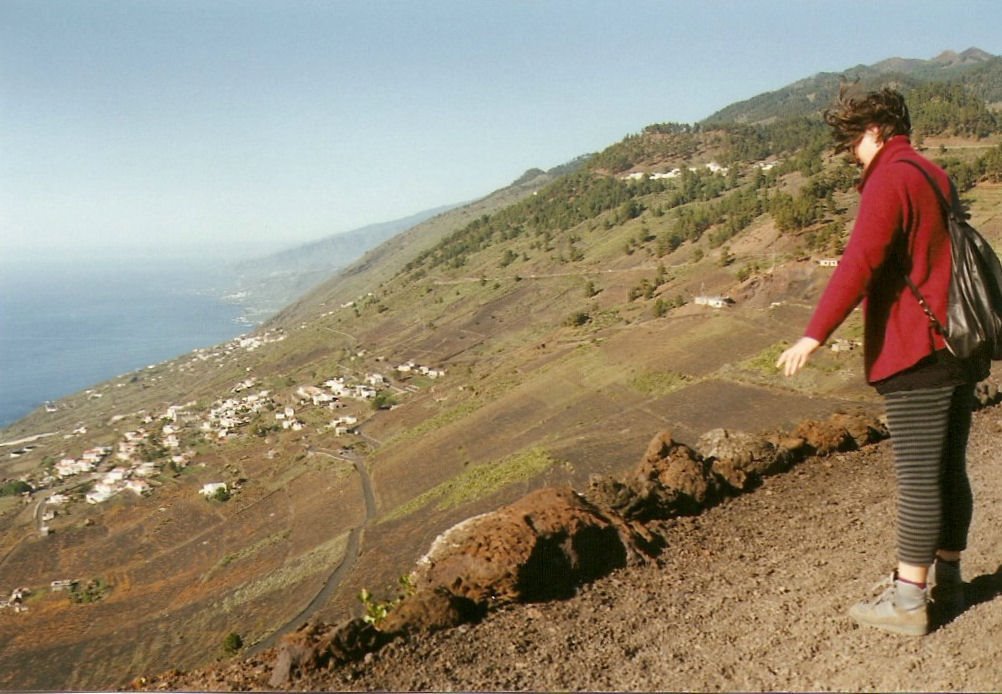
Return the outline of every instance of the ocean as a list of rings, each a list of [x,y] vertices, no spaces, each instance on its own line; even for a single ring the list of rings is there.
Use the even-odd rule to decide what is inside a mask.
[[[9,425],[45,403],[76,392],[119,375],[184,354],[196,348],[217,345],[252,329],[241,317],[241,306],[222,299],[233,279],[224,262],[194,261],[91,261],[49,260],[29,263],[0,262],[0,427]]]

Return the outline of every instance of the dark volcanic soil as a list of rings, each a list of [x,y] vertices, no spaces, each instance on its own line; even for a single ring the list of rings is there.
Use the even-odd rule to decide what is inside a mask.
[[[1002,408],[977,412],[969,451],[970,471],[976,496],[976,515],[964,563],[969,609],[923,638],[907,638],[854,626],[845,611],[893,568],[894,494],[889,441],[860,451],[807,460],[786,474],[768,478],[760,488],[694,517],[672,521],[666,532],[669,544],[658,565],[624,569],[581,589],[574,599],[513,607],[491,614],[484,622],[392,644],[358,664],[296,680],[297,690],[795,690],[847,690],[1000,691],[1002,670],[998,663],[1002,632],[1002,467],[996,443],[1002,428]],[[175,689],[267,689],[268,665],[266,661],[232,663],[218,670],[150,682],[148,686]]]

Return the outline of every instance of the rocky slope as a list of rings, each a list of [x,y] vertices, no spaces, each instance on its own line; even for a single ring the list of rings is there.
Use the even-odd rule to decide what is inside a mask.
[[[996,407],[977,412],[969,450],[970,470],[978,505],[965,565],[969,606],[961,615],[938,615],[936,631],[921,640],[896,637],[855,627],[844,611],[892,568],[894,501],[890,446],[882,439],[880,425],[860,418],[836,418],[772,440],[772,456],[768,437],[751,441],[717,433],[702,440],[703,454],[657,437],[632,476],[621,480],[596,479],[586,496],[547,489],[456,529],[434,548],[419,575],[416,596],[428,595],[421,586],[464,598],[488,614],[479,622],[477,608],[454,613],[455,628],[434,631],[435,624],[388,618],[379,626],[397,637],[377,651],[358,621],[354,629],[307,625],[275,650],[209,670],[135,680],[133,688],[181,690],[231,690],[283,688],[321,690],[860,690],[865,689],[998,690],[992,643],[1002,623],[1002,535],[998,534],[1002,472],[995,463],[995,440],[1002,427],[1002,412]],[[589,528],[614,528],[624,542],[586,543],[583,517],[598,518]],[[696,516],[676,502],[712,501],[712,485],[731,485],[719,502]],[[544,555],[539,538],[570,540],[550,543],[549,566],[526,581],[524,568]],[[489,545],[498,565],[524,567],[520,575],[478,560]],[[535,529],[536,551],[525,553],[525,524]],[[789,472],[764,477],[766,459]],[[733,497],[735,482],[755,487],[753,492]],[[821,453],[798,462],[797,450]],[[409,597],[399,608],[413,617],[421,610],[408,610]],[[568,533],[556,532],[558,516]]]

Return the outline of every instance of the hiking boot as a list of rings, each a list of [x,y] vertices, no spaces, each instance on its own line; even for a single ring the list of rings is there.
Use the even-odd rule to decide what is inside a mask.
[[[859,624],[903,635],[920,636],[927,634],[929,630],[929,622],[927,610],[927,590],[913,584],[898,580],[896,572],[891,577],[877,584],[874,588],[887,587],[875,600],[861,602],[853,606],[849,611],[849,615]]]
[[[950,563],[937,558],[929,574],[930,579],[930,599],[945,615],[956,615],[963,611],[966,606],[963,583],[959,563]]]

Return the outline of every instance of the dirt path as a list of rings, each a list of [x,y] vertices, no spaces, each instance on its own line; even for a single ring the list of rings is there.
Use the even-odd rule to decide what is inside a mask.
[[[296,683],[297,688],[332,690],[796,690],[850,690],[999,691],[1002,687],[1002,671],[997,662],[1002,643],[1002,468],[996,441],[1002,428],[1002,408],[977,413],[969,451],[970,471],[976,496],[976,514],[964,566],[970,608],[923,639],[899,637],[856,627],[844,613],[893,567],[894,518],[893,479],[888,442],[864,451],[808,461],[789,473],[768,479],[760,489],[698,516],[675,521],[667,532],[669,545],[660,566],[625,569],[584,588],[572,600],[508,608],[478,624],[390,645],[364,663]]]
[[[294,630],[310,619],[318,609],[326,605],[330,597],[354,566],[362,550],[365,528],[375,517],[377,512],[375,496],[371,480],[363,459],[350,460],[354,466],[360,478],[361,491],[365,501],[365,517],[362,523],[350,530],[344,557],[327,579],[323,586],[304,609],[270,635],[247,650],[251,654],[258,653],[275,646],[280,637]],[[343,461],[347,459],[325,450],[317,449],[316,453]]]

